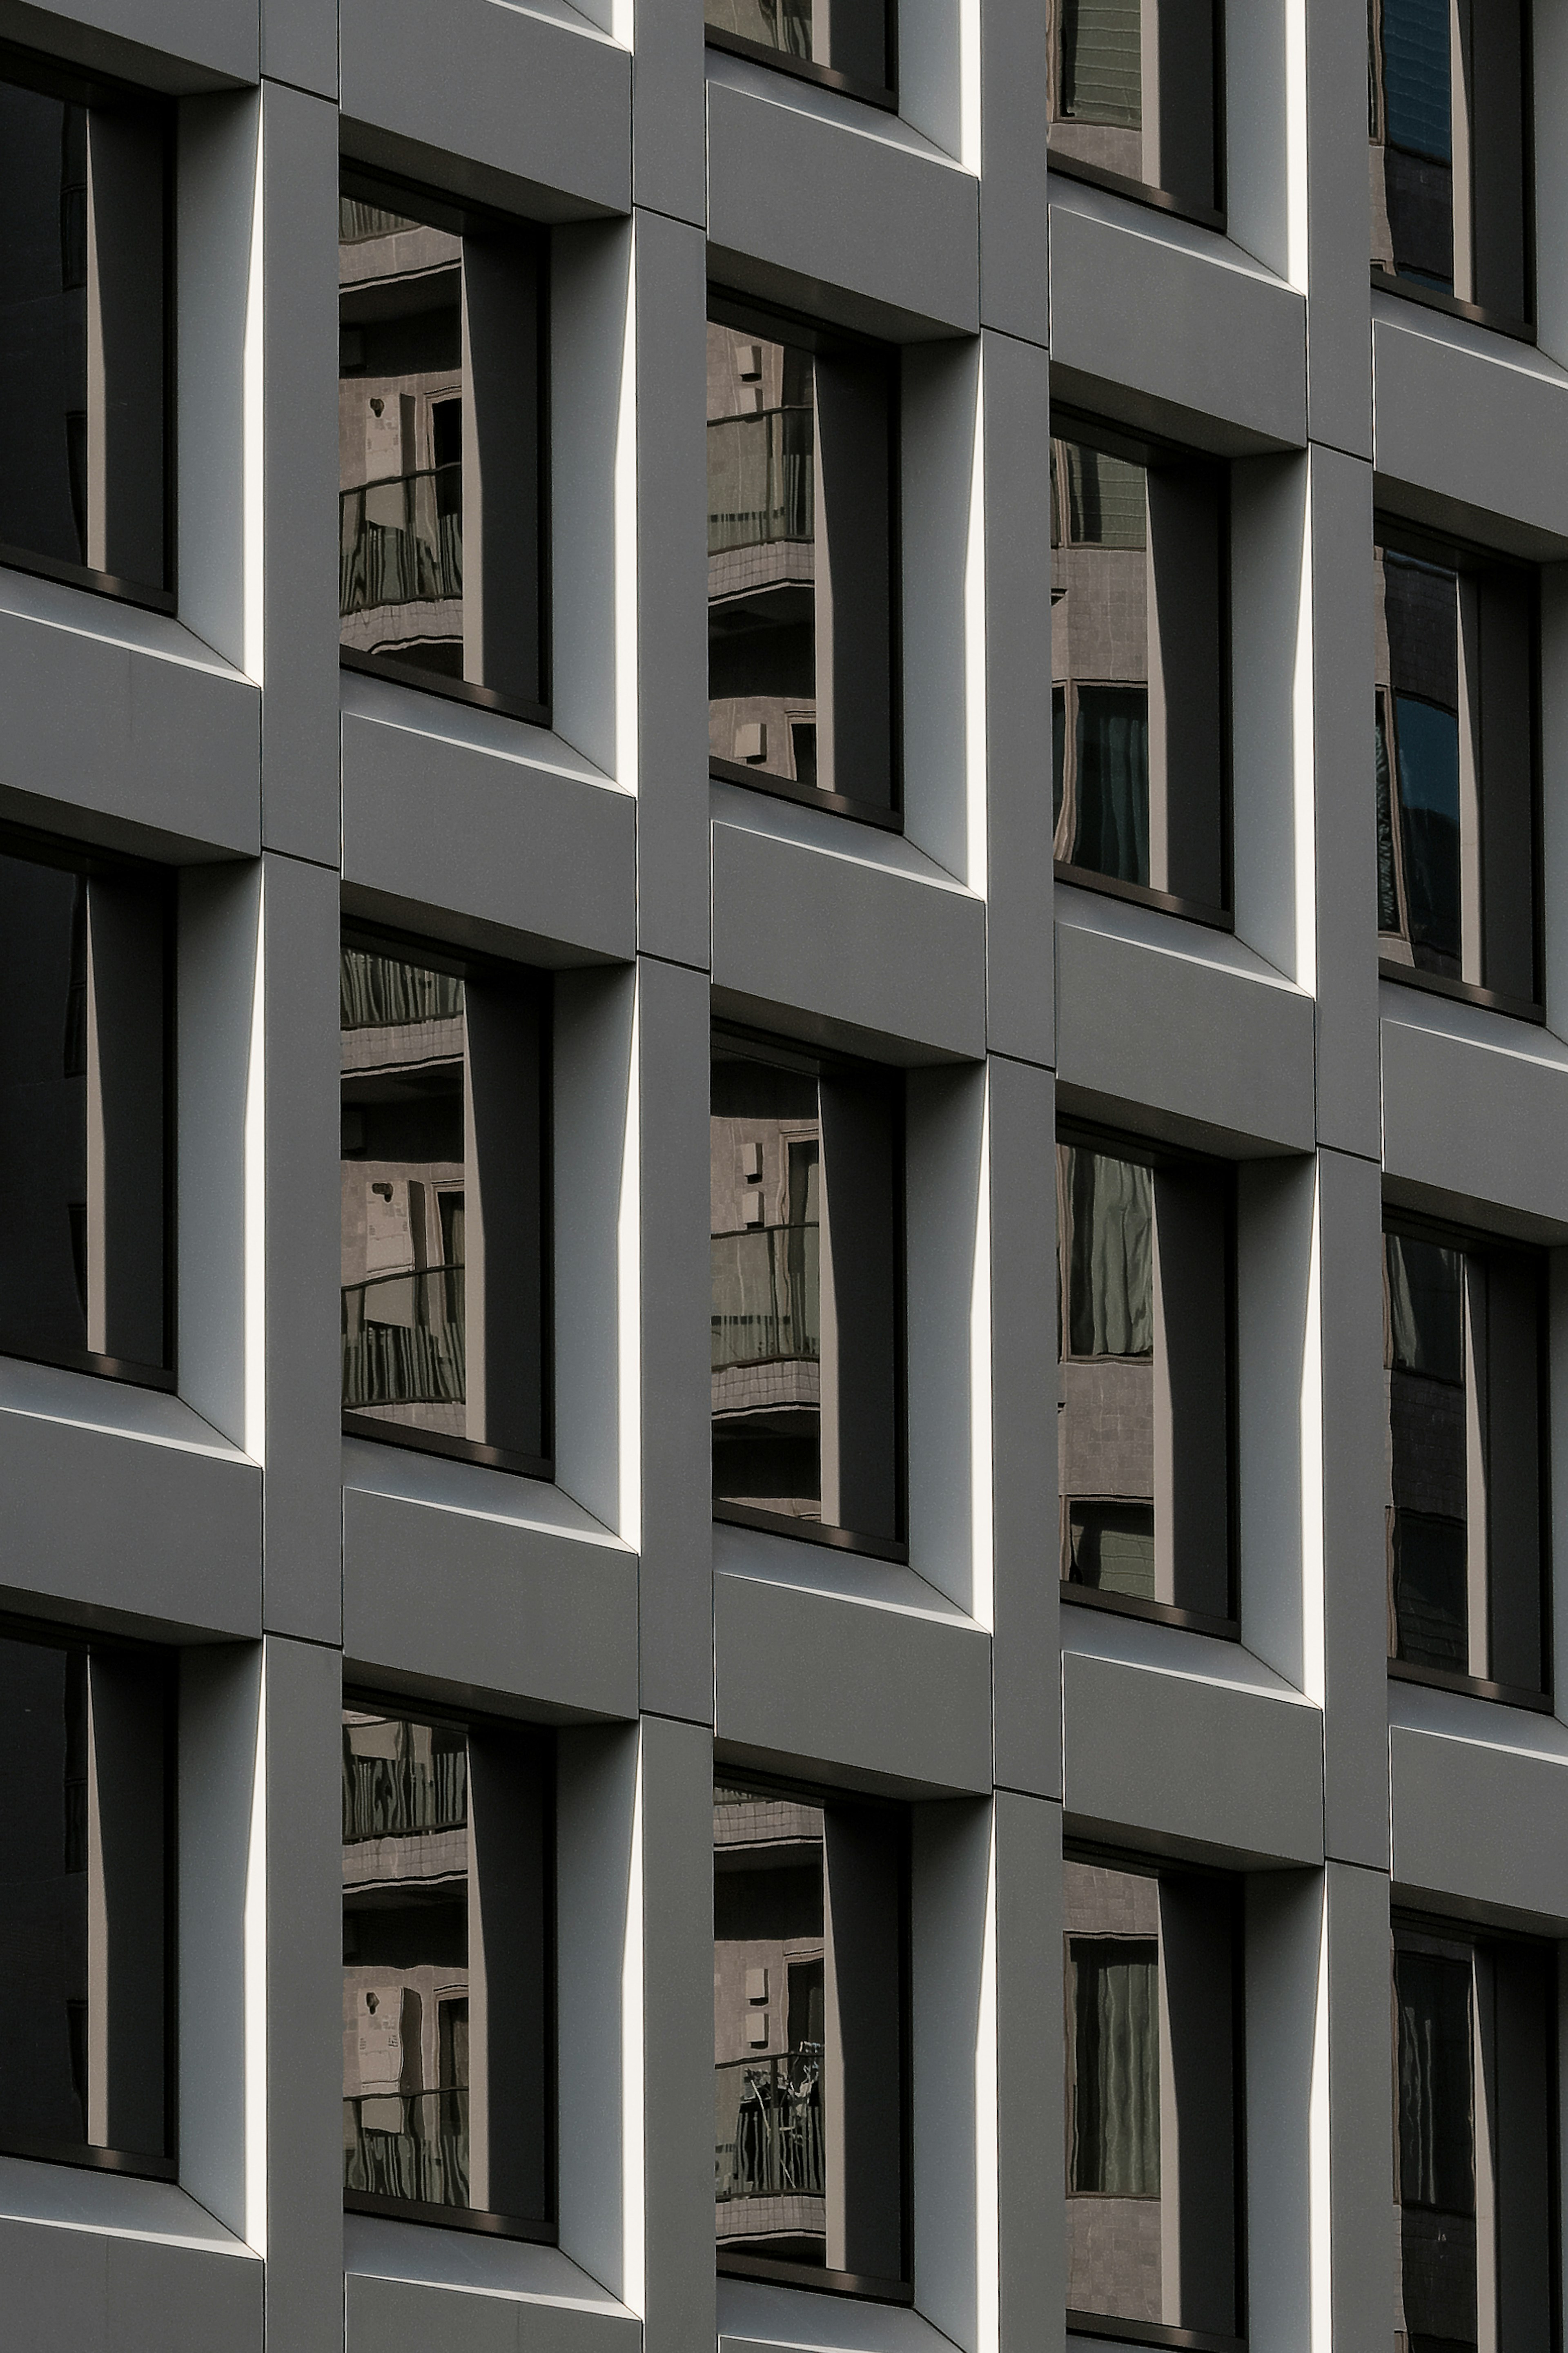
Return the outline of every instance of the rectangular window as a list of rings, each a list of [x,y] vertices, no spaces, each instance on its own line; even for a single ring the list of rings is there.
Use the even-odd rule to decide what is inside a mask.
[[[168,1274],[172,1163],[168,1085],[173,967],[173,901],[168,875],[61,844],[0,836],[0,979],[8,1013],[0,1038],[0,1351],[164,1388],[173,1386]]]
[[[1096,430],[1091,439],[1055,438],[1051,442],[1052,544],[1053,807],[1057,871],[1061,877],[1222,923],[1228,921],[1227,762],[1226,660],[1228,503],[1226,468],[1210,460],[1178,456]]]
[[[172,111],[166,103],[63,71],[0,47],[0,561],[172,611],[168,281],[172,209]]]
[[[1529,205],[1531,147],[1528,16],[1521,0],[1369,0],[1372,273],[1375,281],[1528,338],[1532,311]]]
[[[1544,1261],[1539,1253],[1420,1225],[1386,1230],[1384,1242],[1384,1374],[1388,1398],[1386,1518],[1390,1655],[1397,1672],[1484,1689],[1491,1695],[1543,1704],[1547,1663],[1542,1431],[1546,1375]]]
[[[908,2044],[909,1847],[907,1811],[893,1805],[749,1780],[720,1767],[714,1787],[715,2226],[720,2272],[909,2302]]]
[[[343,2176],[346,2205],[354,2211],[554,2238],[553,1791],[550,1748],[540,1735],[362,1697],[346,1701],[342,1719],[343,2004]]]
[[[717,1031],[712,1044],[710,1121],[712,1462],[715,1516],[903,1560],[902,1095],[899,1081],[876,1068]]]
[[[1224,227],[1222,60],[1216,0],[1049,0],[1048,155],[1051,166],[1216,226]]]
[[[710,748],[711,775],[883,824],[897,822],[895,564],[897,369],[892,353],[795,322],[788,325],[715,295],[707,329]]]
[[[1240,1916],[1237,1885],[1215,1874],[1084,1855],[1064,1861],[1068,2324],[1110,2319],[1141,2325],[1141,2341],[1210,2346],[1238,2337],[1238,2125],[1242,2105],[1238,2035],[1241,2009]]]
[[[705,35],[709,46],[778,68],[891,110],[898,103],[894,85],[894,15],[891,0],[704,0]]]
[[[542,981],[521,969],[359,933],[345,933],[341,962],[342,1401],[345,1430],[549,1477],[548,1299],[547,1002]]]
[[[1375,761],[1380,962],[1388,977],[1420,979],[1446,993],[1474,996],[1510,1012],[1537,1013],[1540,1000],[1537,744],[1538,594],[1532,567],[1454,548],[1381,523],[1373,558],[1376,639]]]
[[[1551,1947],[1517,1939],[1491,1939],[1444,1923],[1409,1920],[1395,1923],[1393,1958],[1396,2198],[1400,2255],[1396,2352],[1548,2353],[1557,2340],[1552,2320],[1555,2232],[1553,2219],[1556,1969]]]
[[[348,173],[343,179],[340,223],[340,596],[342,659],[345,663],[548,724],[544,317],[546,269],[542,237],[521,225]]]
[[[8,1628],[0,1638],[0,1710],[7,1767],[0,1820],[0,2148],[14,2154],[173,2179],[172,2047],[174,1681],[169,1655],[145,1647]]]
[[[1225,1633],[1235,1631],[1231,1528],[1231,1339],[1234,1286],[1234,1177],[1228,1166],[1150,1151],[1142,1145],[1068,1137],[1058,1145],[1060,1560],[1064,1595]]]

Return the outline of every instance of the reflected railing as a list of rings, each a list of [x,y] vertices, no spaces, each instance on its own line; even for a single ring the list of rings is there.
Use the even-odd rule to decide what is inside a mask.
[[[819,1229],[816,1223],[760,1227],[710,1237],[711,1323],[711,1370],[718,1371],[735,1366],[787,1360],[818,1361],[820,1355]]]
[[[342,1841],[345,1845],[390,1837],[419,1836],[466,1827],[466,1751],[461,1746],[436,1750],[427,1759],[406,1752],[391,1757],[354,1754],[345,1740],[342,1771]]]
[[[468,2206],[468,2090],[465,2087],[415,2094],[375,2094],[343,2098],[343,2187],[349,2190],[432,2205],[464,2208]]]
[[[460,599],[463,593],[461,464],[456,460],[442,467],[366,484],[340,493],[340,617],[388,606]]]
[[[461,1403],[466,1398],[464,1267],[458,1262],[374,1277],[342,1288],[342,1406],[352,1409],[393,1405]]]
[[[810,542],[814,537],[813,414],[808,406],[792,406],[745,416],[708,420],[708,553],[785,542]]]
[[[821,2090],[822,2046],[807,2044],[788,2055],[717,2063],[715,2068],[716,2198],[721,2202],[742,2198],[826,2195],[825,2151]]]

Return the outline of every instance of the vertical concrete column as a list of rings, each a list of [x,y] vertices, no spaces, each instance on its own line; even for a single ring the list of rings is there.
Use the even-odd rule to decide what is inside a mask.
[[[1303,242],[1297,223],[1305,206],[1305,280],[1308,295],[1308,406],[1310,438],[1366,459],[1372,456],[1369,187],[1367,151],[1367,18],[1360,0],[1305,0],[1304,176],[1292,189],[1291,250],[1298,255]]]
[[[994,1809],[983,1801],[925,1804],[913,1809],[911,1890],[914,2285],[917,2309],[966,2353],[995,2353],[1000,2343],[997,2219],[1000,2187],[997,2101],[996,1868]]]
[[[1320,2028],[1314,2107],[1314,2140],[1326,2138],[1329,2188],[1326,2208],[1314,2203],[1314,2255],[1324,2265],[1331,2245],[1331,2343],[1339,2353],[1386,2353],[1394,2309],[1397,2253],[1393,2138],[1393,2057],[1391,2042],[1389,1883],[1382,1873],[1331,1862],[1327,1865],[1325,2018]]]
[[[640,1723],[640,1765],[633,1862],[639,1940],[628,1963],[627,2011],[640,2024],[641,2048],[628,2072],[628,2100],[641,2102],[635,2132],[627,2132],[627,2162],[636,2171],[635,2212],[641,2229],[624,2294],[643,2317],[646,2353],[688,2353],[713,2342],[716,2326],[713,2253],[712,1748],[707,1728],[645,1713]]]
[[[977,2344],[986,2353],[993,2341],[1011,2353],[1060,2353],[1066,2289],[1063,2035],[1061,1810],[1059,1804],[998,1789],[994,1802],[991,1910],[993,2010],[981,2020],[980,2063],[994,2070],[994,2207],[981,2213],[981,2245],[994,2230],[994,2305],[988,2329],[983,2305]],[[982,2268],[980,2281],[983,2299],[991,2284]]]

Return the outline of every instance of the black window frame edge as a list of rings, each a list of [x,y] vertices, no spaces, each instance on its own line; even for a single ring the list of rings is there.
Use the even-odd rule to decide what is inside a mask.
[[[166,2155],[159,2157],[81,2144],[23,2141],[0,2131],[0,2156],[158,2181],[179,2181],[179,1985],[180,1981],[179,1790],[180,1644],[11,1611],[0,1611],[0,1640],[28,1641],[42,1648],[120,1651],[159,1661],[164,1679],[163,1928],[164,1947],[163,2041]]]
[[[158,586],[75,565],[0,541],[0,567],[43,578],[120,603],[171,617],[178,617],[178,600],[177,232],[177,99],[110,74],[67,64],[10,39],[0,39],[0,79],[64,102],[89,108],[102,102],[134,102],[160,121],[163,150],[163,444],[162,459],[164,551],[163,582]]]
[[[1226,70],[1226,0],[1212,0],[1212,49],[1214,132],[1214,183],[1216,203],[1211,206],[1193,205],[1165,189],[1051,152],[1048,127],[1047,143],[1047,171],[1122,196],[1145,206],[1226,236],[1228,188],[1227,94]],[[1049,25],[1047,37],[1056,38],[1056,26]]]
[[[899,111],[897,38],[897,9],[893,0],[886,0],[884,40],[889,70],[889,82],[881,86],[779,50],[704,22],[704,47],[775,70],[803,82],[838,93],[891,114]]]
[[[1246,2353],[1249,2316],[1249,2248],[1247,2230],[1247,2107],[1246,1882],[1250,1874],[1241,1868],[1160,1854],[1136,1846],[1122,1848],[1101,1837],[1081,1837],[1063,1829],[1062,1861],[1100,1865],[1158,1879],[1162,1873],[1180,1873],[1223,1888],[1232,1918],[1232,2042],[1235,2288],[1239,2333],[1229,2336],[1067,2309],[1068,2334],[1171,2349],[1171,2353]],[[1064,1945],[1071,1933],[1064,1919],[1061,1932]],[[1066,1989],[1064,1971],[1063,2001],[1065,2029]]]
[[[707,322],[757,334],[813,352],[837,350],[871,360],[886,370],[889,396],[889,487],[888,596],[889,632],[889,801],[884,805],[799,784],[708,754],[708,777],[900,835],[904,833],[904,728],[902,468],[903,345],[824,322],[709,279],[705,292]]]
[[[713,1039],[720,1038],[764,1051],[754,1058],[782,1057],[775,1067],[827,1066],[882,1085],[893,1103],[895,1129],[894,1347],[896,1522],[901,1535],[889,1539],[711,1498],[712,1521],[908,1567],[910,1556],[908,1513],[909,1462],[908,1293],[907,1070],[829,1048],[811,1046],[716,1015],[710,1021],[710,1073]]]
[[[1450,1692],[1548,1715],[1553,1714],[1554,1624],[1552,1563],[1551,1402],[1550,1301],[1545,1246],[1518,1240],[1384,1201],[1380,1234],[1407,1235],[1478,1256],[1504,1251],[1531,1260],[1537,1314],[1537,1439],[1540,1531],[1540,1638],[1544,1683],[1541,1691],[1426,1667],[1390,1656],[1387,1661],[1388,1679]]]
[[[551,427],[552,226],[544,220],[442,191],[413,176],[362,163],[341,142],[339,155],[338,195],[372,204],[387,195],[422,206],[430,216],[418,222],[463,238],[470,221],[483,230],[507,235],[534,248],[537,275],[537,385],[539,541],[539,671],[543,699],[534,703],[466,680],[445,678],[415,664],[364,656],[338,643],[339,670],[374,678],[549,731],[553,729],[553,512]]]
[[[163,1141],[164,1160],[163,1289],[166,1364],[160,1366],[84,1349],[69,1355],[42,1355],[0,1345],[0,1359],[38,1365],[166,1394],[178,1393],[177,1271],[178,1207],[178,1081],[177,1052],[178,866],[0,819],[0,855],[89,877],[95,871],[142,875],[165,901],[163,987],[164,1070]]]
[[[1232,1615],[1222,1618],[1132,1596],[1120,1596],[1074,1585],[1060,1576],[1061,1535],[1057,1535],[1059,1601],[1242,1645],[1239,1529],[1238,1394],[1239,1279],[1237,1162],[1224,1155],[1148,1138],[1065,1112],[1058,1114],[1053,1144],[1081,1147],[1156,1169],[1162,1165],[1222,1171],[1226,1190],[1226,1371],[1227,1561],[1227,1588]],[[1059,1203],[1053,1258],[1059,1248]],[[1058,1333],[1063,1329],[1063,1307],[1058,1300]],[[1058,1490],[1058,1512],[1066,1501]]]
[[[1378,955],[1378,979],[1486,1008],[1540,1028],[1545,1026],[1544,754],[1542,712],[1542,658],[1540,563],[1491,549],[1478,542],[1410,523],[1394,512],[1374,504],[1373,525],[1373,549],[1455,570],[1499,569],[1514,573],[1526,581],[1530,603],[1529,663],[1531,684],[1530,740],[1531,744],[1531,956],[1538,995],[1527,1000],[1441,974],[1428,972]]]
[[[538,1753],[543,1782],[546,1986],[542,2027],[547,2054],[545,2111],[545,2177],[550,2219],[544,2223],[482,2210],[452,2208],[342,2189],[342,2211],[431,2227],[456,2229],[488,2237],[552,2245],[560,2244],[559,1844],[559,1725],[539,1718],[505,1715],[493,1710],[426,1700],[344,1675],[340,1709],[374,1710],[395,1720],[446,1725],[467,1731],[474,1726],[514,1737]]]
[[[1103,874],[1053,857],[1053,880],[1104,896],[1151,908],[1223,934],[1235,934],[1234,807],[1233,526],[1232,459],[1158,436],[1118,425],[1053,396],[1049,402],[1048,439],[1073,441],[1150,469],[1164,460],[1211,467],[1218,486],[1220,565],[1220,655],[1218,681],[1220,754],[1219,802],[1222,903],[1218,907]]]
[[[554,987],[551,970],[483,951],[472,951],[384,925],[344,910],[340,917],[340,946],[391,955],[466,981],[475,970],[501,976],[507,985],[536,997],[540,1048],[541,1394],[542,1431],[548,1450],[539,1456],[399,1424],[379,1422],[340,1407],[342,1435],[458,1461],[552,1484],[555,1477],[555,1282]]]
[[[712,1777],[760,1796],[776,1795],[822,1806],[851,1804],[883,1812],[895,1821],[900,1877],[899,1959],[900,1967],[900,2234],[906,2278],[896,2282],[773,2258],[715,2255],[717,2275],[798,2286],[851,2300],[907,2307],[914,2305],[913,2046],[913,1800],[731,1763],[716,1744]]]

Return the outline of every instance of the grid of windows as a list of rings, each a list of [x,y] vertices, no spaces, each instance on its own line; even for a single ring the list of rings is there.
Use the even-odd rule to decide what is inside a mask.
[[[4,12],[0,72],[0,2308],[33,2353],[554,2346],[624,2353],[1387,2345],[1394,2353],[1552,2353],[1561,2343],[1559,1949],[1568,1938],[1568,1678],[1560,1649],[1568,1232],[1568,655],[1563,111],[1568,73],[1542,6],[1404,0],[1308,19],[1280,0],[710,0],[700,13],[450,2],[316,0],[64,0]]]

